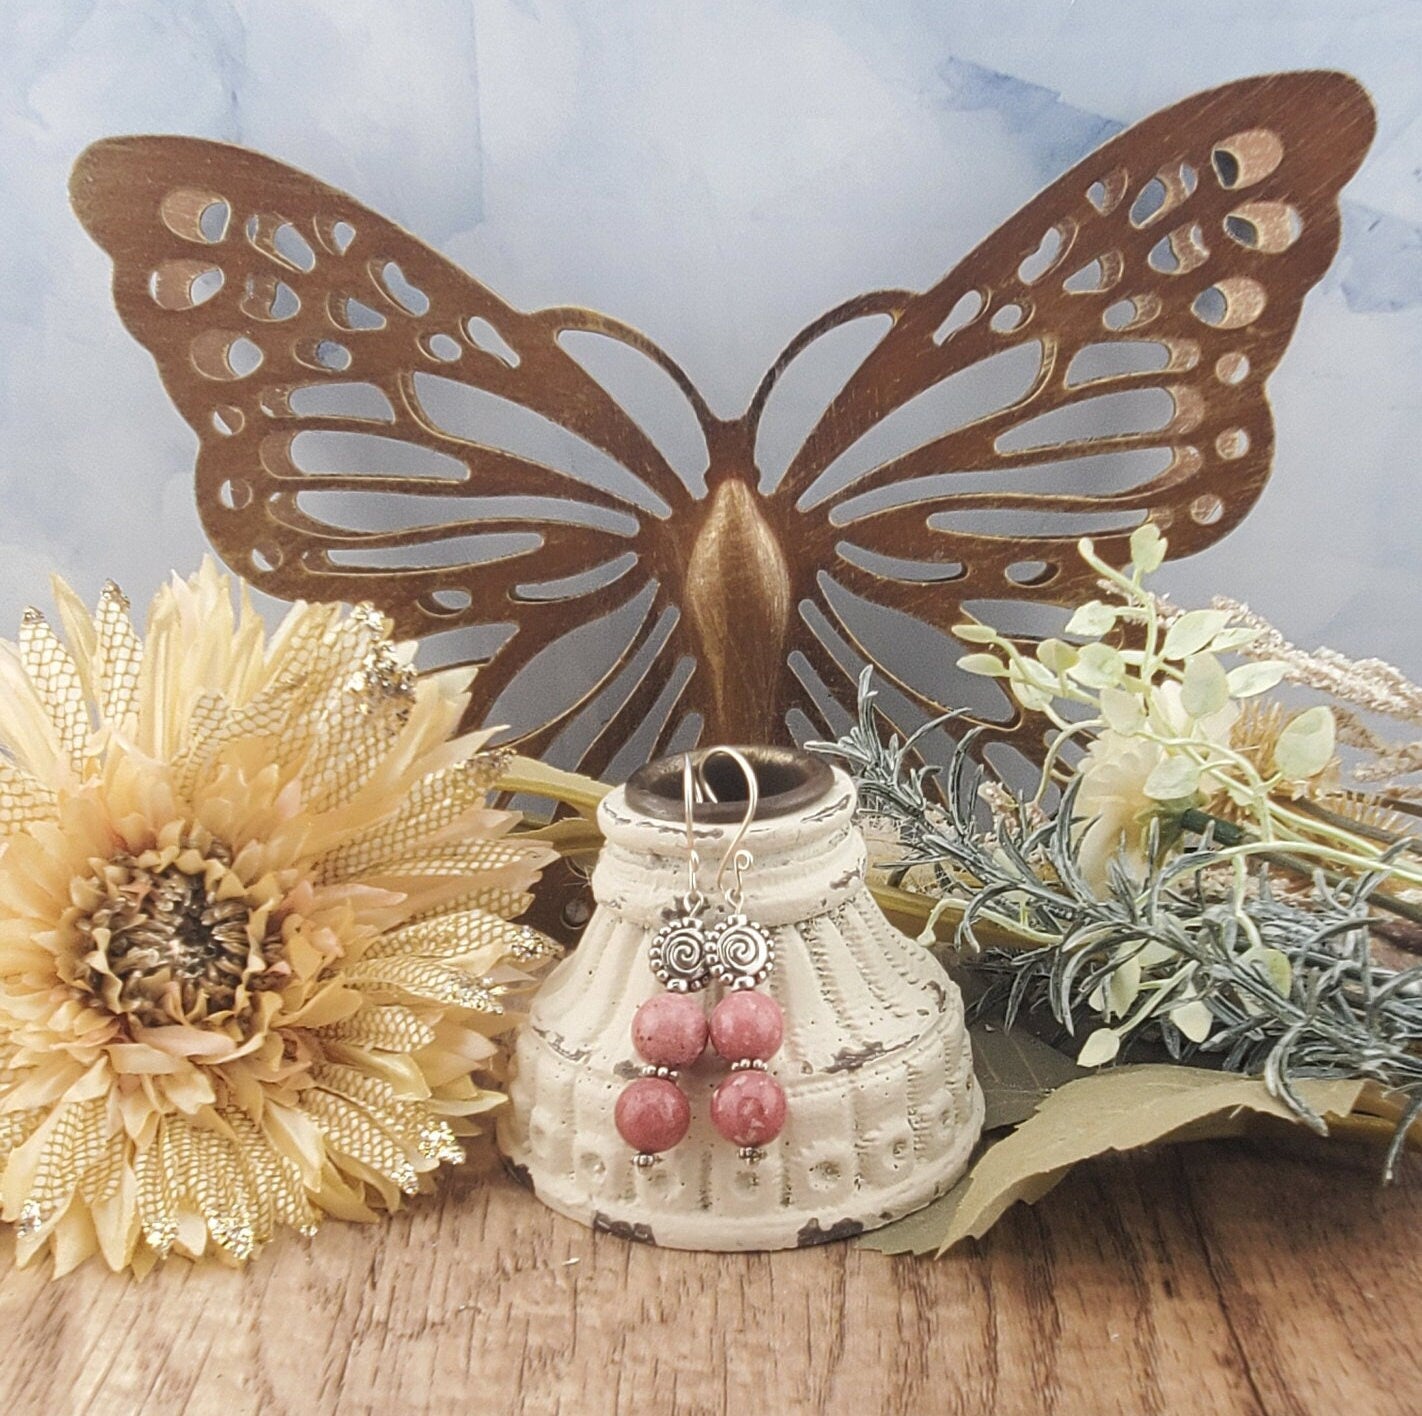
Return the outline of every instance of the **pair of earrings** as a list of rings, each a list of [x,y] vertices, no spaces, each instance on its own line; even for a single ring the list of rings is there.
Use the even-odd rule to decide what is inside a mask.
[[[695,846],[693,820],[698,787],[690,754],[684,754],[683,779],[688,888],[649,946],[649,966],[665,990],[640,1005],[632,1024],[632,1043],[644,1063],[643,1076],[626,1086],[615,1106],[615,1122],[620,1135],[634,1150],[634,1163],[644,1167],[685,1138],[691,1119],[690,1102],[677,1084],[679,1070],[696,1063],[709,1043],[732,1070],[712,1094],[711,1119],[717,1131],[749,1160],[756,1161],[785,1124],[786,1100],[780,1084],[768,1074],[767,1064],[783,1041],[784,1021],[780,1006],[767,994],[755,991],[775,967],[775,941],[768,931],[744,913],[744,876],[755,860],[742,844],[758,805],[758,785],[751,764],[734,748],[718,747],[705,754],[702,765],[718,754],[732,759],[747,783],[747,810],[723,857],[714,887],[724,898],[725,916],[708,929],[705,922],[708,901],[699,884],[700,858]],[[727,990],[708,1016],[695,995],[715,982]],[[734,871],[734,884],[722,890],[727,869]]]

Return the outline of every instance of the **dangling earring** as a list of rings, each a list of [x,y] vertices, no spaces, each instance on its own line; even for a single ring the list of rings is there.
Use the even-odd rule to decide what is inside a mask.
[[[618,1097],[613,1117],[620,1136],[634,1149],[634,1164],[645,1168],[683,1139],[690,1124],[690,1104],[677,1083],[678,1070],[694,1063],[704,1050],[709,1031],[703,1006],[692,996],[710,983],[706,936],[701,919],[707,901],[698,881],[700,862],[694,839],[694,807],[700,796],[700,784],[693,772],[691,755],[686,753],[682,767],[688,882],[677,911],[671,913],[650,944],[647,963],[665,991],[654,995],[639,1007],[632,1023],[632,1043],[645,1064],[642,1077],[630,1083]]]
[[[718,1054],[731,1064],[732,1074],[718,1085],[711,1101],[711,1119],[721,1136],[739,1147],[742,1158],[753,1161],[763,1158],[762,1148],[780,1134],[786,1118],[787,1104],[782,1086],[767,1072],[767,1062],[782,1046],[784,1017],[779,1004],[766,993],[754,991],[770,974],[775,964],[775,940],[767,929],[744,914],[744,874],[755,864],[752,852],[741,845],[758,809],[758,785],[753,768],[741,752],[723,746],[707,754],[707,759],[718,753],[732,758],[747,782],[747,811],[722,860],[715,883],[719,892],[728,867],[734,870],[734,884],[722,892],[728,914],[713,930],[705,942],[711,974],[729,989],[712,1011],[709,1026],[710,1041]]]

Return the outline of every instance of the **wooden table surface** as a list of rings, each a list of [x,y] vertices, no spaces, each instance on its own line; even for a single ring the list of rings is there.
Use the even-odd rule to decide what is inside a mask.
[[[1372,1157],[1282,1157],[1250,1142],[1215,1142],[1099,1162],[1078,1172],[1036,1208],[1014,1210],[982,1244],[942,1260],[888,1257],[842,1244],[771,1256],[698,1256],[637,1246],[556,1217],[497,1172],[470,1166],[385,1226],[327,1225],[315,1240],[279,1239],[244,1273],[174,1262],[139,1284],[89,1266],[55,1283],[43,1269],[13,1271],[9,1238],[0,1254],[0,1411],[8,1413],[387,1413],[771,1413],[1203,1412],[1414,1413],[1422,1410],[1422,1259],[1413,1226],[1422,1214],[1422,1163],[1413,1160],[1403,1186],[1380,1190]]]

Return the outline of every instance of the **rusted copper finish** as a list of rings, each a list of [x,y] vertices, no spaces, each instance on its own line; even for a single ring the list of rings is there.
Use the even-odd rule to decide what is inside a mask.
[[[154,355],[169,393],[199,436],[197,499],[208,534],[227,562],[273,596],[373,601],[413,638],[480,625],[515,625],[477,678],[470,721],[480,721],[517,676],[573,629],[645,602],[638,626],[577,703],[516,727],[523,750],[540,754],[585,711],[607,721],[584,732],[579,765],[601,775],[649,714],[657,720],[646,757],[695,734],[708,741],[789,742],[788,714],[815,732],[831,727],[824,699],[851,705],[859,662],[883,663],[883,645],[852,628],[826,584],[946,632],[971,601],[1070,602],[1087,588],[1073,543],[1084,532],[1119,559],[1133,521],[1148,516],[1167,529],[1174,556],[1211,544],[1248,513],[1268,476],[1274,436],[1264,387],[1339,239],[1338,191],[1359,165],[1375,128],[1369,99],[1352,78],[1320,71],[1250,78],[1186,99],[1127,130],[1054,182],[926,292],[884,291],[849,300],[795,338],[738,418],[719,420],[677,365],[638,331],[586,309],[519,312],[417,239],[340,191],[253,151],[180,137],[120,137],[94,145],[77,162],[71,188],[78,217],[115,262],[114,300],[127,327]],[[1008,402],[862,467],[841,486],[825,471],[912,400],[1002,351],[1034,346],[1037,372]],[[887,329],[813,425],[777,483],[756,461],[762,414],[783,373],[809,348],[855,319],[888,316]],[[706,442],[706,494],[696,495],[649,435],[559,339],[594,333],[644,357],[680,390]],[[572,462],[507,445],[498,416],[472,430],[441,426],[421,374],[505,401],[574,436]],[[301,461],[301,433],[362,434],[375,463],[356,468]],[[1113,424],[1113,400],[1144,390],[1168,394],[1167,414],[1146,429]],[[1102,472],[1117,454],[1156,449],[1161,464],[1122,488]],[[1028,536],[973,529],[982,512],[1040,514],[1046,529]],[[481,555],[461,549],[464,537],[534,532],[539,542]],[[584,457],[595,450],[623,468],[626,480],[596,480]],[[920,688],[888,675],[926,713],[946,707]],[[343,493],[354,512],[328,512],[311,493]],[[1005,713],[997,732],[1025,741],[1025,726]],[[1095,358],[1140,364],[1089,377]],[[1039,417],[1068,414],[1087,421],[1055,430]],[[533,669],[557,679],[556,649]],[[321,401],[332,387],[362,406]],[[454,471],[410,470],[419,458]]]

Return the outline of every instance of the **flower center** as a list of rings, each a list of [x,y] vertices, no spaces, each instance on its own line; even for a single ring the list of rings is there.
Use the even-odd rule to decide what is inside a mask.
[[[285,977],[280,922],[266,917],[259,921],[243,897],[219,898],[219,886],[226,878],[231,853],[214,842],[194,871],[175,862],[162,866],[124,853],[103,864],[94,880],[103,898],[74,922],[87,949],[78,979],[111,1013],[129,1015],[144,1026],[219,1023],[249,1014],[254,993],[280,985]]]

